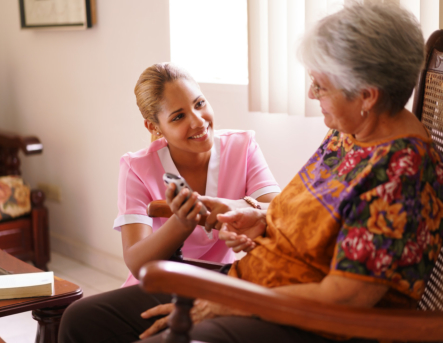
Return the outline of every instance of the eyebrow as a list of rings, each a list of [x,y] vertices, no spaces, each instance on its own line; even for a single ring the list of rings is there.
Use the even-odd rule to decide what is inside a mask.
[[[177,110],[172,112],[173,113],[170,113],[168,117],[169,117],[178,112],[183,111],[183,108],[181,108]],[[203,95],[199,95],[193,100],[193,104],[197,102],[196,101]]]

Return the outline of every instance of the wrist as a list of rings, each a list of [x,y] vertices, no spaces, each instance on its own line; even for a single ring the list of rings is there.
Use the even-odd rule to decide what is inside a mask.
[[[182,228],[184,232],[188,235],[191,234],[198,224],[198,222],[196,222],[180,218],[178,215],[174,214],[170,219],[174,220],[176,224],[175,225],[176,228]]]
[[[245,196],[243,199],[247,204],[255,209],[261,210],[262,209],[258,201],[253,198],[249,196]]]

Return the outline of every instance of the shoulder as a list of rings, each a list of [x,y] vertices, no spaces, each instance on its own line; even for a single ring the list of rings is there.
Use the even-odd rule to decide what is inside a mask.
[[[133,167],[142,164],[144,165],[153,163],[157,156],[158,151],[167,146],[167,141],[163,138],[151,143],[149,147],[139,150],[135,152],[128,152],[123,155],[120,159],[120,165],[125,164],[129,166],[129,167]]]
[[[237,144],[244,143],[242,144],[248,143],[254,140],[255,142],[255,131],[251,130],[231,130],[225,129],[227,130],[216,130],[214,131],[214,135],[215,139],[219,139],[223,144]]]

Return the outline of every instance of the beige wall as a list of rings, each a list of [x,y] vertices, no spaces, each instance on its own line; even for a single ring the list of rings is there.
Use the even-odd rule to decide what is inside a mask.
[[[94,28],[84,31],[50,31],[20,30],[18,0],[0,0],[0,127],[40,137],[45,149],[43,155],[23,159],[23,175],[33,187],[40,181],[61,186],[63,200],[60,204],[49,201],[51,240],[53,250],[66,254],[114,274],[125,275],[126,270],[122,261],[120,234],[111,228],[116,214],[118,165],[120,156],[127,151],[134,151],[148,146],[150,138],[143,126],[142,119],[135,104],[133,88],[138,77],[144,68],[156,62],[169,60],[169,24],[167,0],[97,0],[98,23]],[[247,111],[247,87],[203,84],[202,89],[216,111],[216,128],[253,129],[273,172],[282,187],[286,184],[315,149],[326,132],[322,118],[307,118],[251,113]]]

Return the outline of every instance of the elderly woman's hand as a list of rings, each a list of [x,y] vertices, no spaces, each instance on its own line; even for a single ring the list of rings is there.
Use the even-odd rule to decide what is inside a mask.
[[[238,310],[216,303],[204,300],[198,299],[194,301],[194,306],[191,310],[191,317],[194,324],[200,323],[204,320],[222,316],[250,316],[252,314]]]
[[[238,310],[233,309],[222,305],[204,300],[198,299],[194,301],[194,305],[190,312],[191,318],[194,324],[199,323],[206,319],[209,319],[220,316],[250,316],[251,314]],[[148,319],[157,316],[165,316],[155,321],[155,322],[146,330],[139,336],[140,340],[151,336],[168,327],[168,321],[171,314],[174,309],[174,303],[165,304],[159,305],[146,311],[141,314],[141,318]]]
[[[199,198],[203,203],[206,207],[210,213],[206,219],[205,226],[206,230],[208,231],[212,229],[220,230],[223,224],[217,220],[217,214],[223,214],[227,212],[247,206],[244,200],[234,200],[222,198],[217,198],[206,196],[200,196]]]
[[[253,239],[264,234],[267,226],[266,221],[266,211],[257,210],[252,208],[243,208],[237,210],[228,212],[224,214],[219,214],[216,219],[223,224],[219,234],[219,238],[225,241],[226,245],[232,248],[234,252],[238,252],[243,251],[248,252],[256,247]]]
[[[149,337],[166,328],[167,328],[168,324],[167,323],[170,315],[174,308],[174,304],[168,303],[169,304],[164,304],[156,306],[140,314],[142,318],[147,319],[158,316],[165,316],[155,321],[147,330],[145,330],[138,338],[143,339]]]

